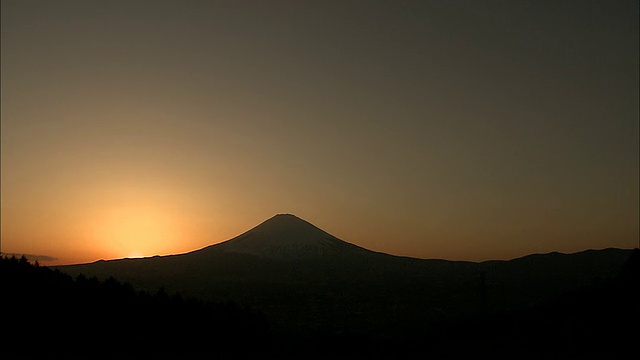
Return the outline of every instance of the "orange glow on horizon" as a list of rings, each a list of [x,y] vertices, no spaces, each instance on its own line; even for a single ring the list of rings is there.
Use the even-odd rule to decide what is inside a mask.
[[[133,207],[120,211],[112,211],[106,218],[101,220],[96,229],[96,243],[113,253],[119,253],[123,256],[132,256],[129,254],[147,255],[151,255],[161,249],[172,248],[171,243],[176,240],[176,235],[175,227],[167,216],[148,208],[140,208]]]

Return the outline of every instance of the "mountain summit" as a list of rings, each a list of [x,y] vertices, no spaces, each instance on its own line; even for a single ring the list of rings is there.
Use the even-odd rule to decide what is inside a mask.
[[[221,243],[205,248],[199,251],[209,251],[246,254],[262,258],[281,259],[301,259],[320,258],[328,256],[332,257],[358,253],[366,253],[370,251],[342,240],[322,230],[310,223],[291,214],[278,214],[239,236]]]

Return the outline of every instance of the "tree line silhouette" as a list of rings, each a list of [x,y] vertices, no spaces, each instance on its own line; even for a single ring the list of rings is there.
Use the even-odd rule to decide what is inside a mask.
[[[75,279],[65,273],[29,262],[27,258],[0,258],[0,285],[2,341],[0,347],[0,358],[129,359],[260,359],[264,358],[319,359],[461,358],[472,357],[539,359],[544,358],[582,359],[589,358],[618,358],[640,354],[637,342],[640,335],[640,250],[635,249],[616,278],[595,279],[591,284],[543,303],[515,311],[495,311],[452,319],[444,323],[427,322],[418,326],[411,325],[399,336],[382,336],[374,331],[337,333],[319,330],[311,335],[290,334],[285,337],[269,327],[272,320],[251,309],[232,302],[212,303],[167,292],[164,288],[136,290],[129,284],[110,277],[103,281],[80,274]]]
[[[223,303],[204,302],[194,298],[183,298],[179,293],[169,293],[162,288],[152,291],[136,290],[129,284],[110,278],[103,281],[79,275],[74,279],[68,275],[28,261],[27,257],[17,258],[0,257],[1,308],[2,312],[0,323],[4,334],[0,349],[0,358],[128,359],[201,358],[258,358],[269,351],[270,331],[267,321],[261,314],[231,302]]]

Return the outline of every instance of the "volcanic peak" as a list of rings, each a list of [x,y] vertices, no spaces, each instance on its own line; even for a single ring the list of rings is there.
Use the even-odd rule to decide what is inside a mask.
[[[318,258],[328,256],[340,256],[355,252],[359,253],[368,251],[367,250],[339,239],[308,222],[292,214],[277,214],[248,231],[234,238],[211,247],[216,250],[228,253],[237,253],[253,255],[263,258],[282,259],[301,259]]]

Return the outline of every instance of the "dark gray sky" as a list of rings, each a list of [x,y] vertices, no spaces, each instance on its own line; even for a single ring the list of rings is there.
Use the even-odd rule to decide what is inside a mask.
[[[589,248],[633,247],[638,245],[639,92],[638,1],[2,1],[2,251],[47,254],[64,263],[117,257],[175,253],[192,250],[233,237],[277,213],[293,213],[343,239],[374,250],[419,257],[477,260],[514,257],[534,252],[577,251]]]

